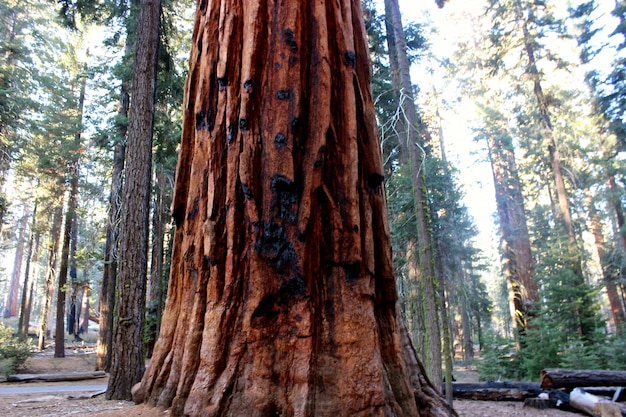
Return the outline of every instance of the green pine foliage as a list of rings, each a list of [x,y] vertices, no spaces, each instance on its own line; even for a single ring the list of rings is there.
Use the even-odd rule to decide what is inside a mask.
[[[30,349],[30,345],[27,341],[23,341],[13,335],[14,329],[0,322],[0,374],[7,376],[16,372],[17,369],[29,358],[31,353]]]

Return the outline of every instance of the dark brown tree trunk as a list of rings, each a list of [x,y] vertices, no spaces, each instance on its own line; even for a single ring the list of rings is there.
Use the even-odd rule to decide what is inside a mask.
[[[107,399],[131,400],[131,387],[141,380],[145,368],[143,343],[144,329],[144,314],[147,272],[147,262],[151,173],[152,143],[157,54],[159,42],[159,31],[161,4],[160,0],[141,0],[138,19],[137,37],[133,76],[132,102],[129,113],[129,120],[124,191],[124,207],[121,219],[120,254],[116,309],[117,321],[114,332],[113,352],[110,371],[111,375],[106,394]]]
[[[57,292],[56,320],[55,335],[55,350],[54,357],[59,358],[65,357],[65,321],[66,299],[66,288],[69,266],[69,255],[72,236],[72,228],[76,214],[76,210],[78,187],[78,165],[75,163],[71,175],[70,186],[67,209],[65,217],[65,223],[63,235],[63,244],[61,254]]]
[[[36,225],[37,207],[37,202],[36,202],[33,210],[30,231],[30,235],[28,244],[26,265],[25,270],[24,279],[18,324],[18,334],[22,339],[26,339],[28,336],[28,332],[30,316],[30,308],[32,304],[32,296],[34,285],[34,277],[31,276],[31,264],[36,261],[38,250],[39,237],[35,230]]]
[[[109,196],[108,219],[106,233],[104,266],[99,298],[99,331],[96,352],[96,370],[110,371],[112,350],[108,347],[112,346],[115,296],[117,279],[118,251],[119,241],[119,225],[122,205],[123,173],[125,161],[125,142],[127,130],[127,123],[119,123],[116,128],[117,136],[114,148],[110,195]],[[127,118],[130,101],[129,92],[129,80],[122,81],[117,114],[118,118],[123,119]],[[133,43],[129,40],[130,35],[127,35],[125,49],[127,58],[131,55]]]
[[[423,163],[425,154],[420,146],[425,142],[420,137],[421,126],[419,120],[410,75],[410,64],[406,53],[407,49],[398,0],[385,0],[386,17],[393,31],[390,35],[395,39],[390,43],[395,45],[395,54],[392,50],[389,55],[396,55],[391,61],[396,61],[398,65],[398,76],[393,77],[394,81],[399,81],[398,90],[406,97],[402,101],[403,111],[407,133],[405,141],[411,168],[417,231],[417,246],[409,261],[419,283],[419,294],[421,298],[418,302],[419,307],[423,308],[424,336],[423,344],[418,342],[418,348],[428,371],[428,375],[435,386],[440,387],[442,382],[442,351],[439,314],[436,291],[437,285],[437,278],[434,266],[435,261],[434,250],[429,221],[430,216]]]
[[[19,299],[20,280],[22,273],[22,269],[26,239],[25,235],[31,208],[27,205],[24,209],[24,212],[18,223],[18,233],[14,259],[13,269],[11,279],[6,297],[4,316],[6,318],[18,316]]]
[[[59,273],[57,292],[56,325],[55,330],[55,352],[54,357],[60,358],[65,356],[65,344],[64,335],[66,292],[65,286],[67,283],[68,271],[70,267],[69,259],[71,247],[75,252],[76,230],[77,221],[76,218],[79,178],[79,162],[82,131],[82,127],[74,134],[73,155],[71,155],[69,178],[69,191],[68,200],[63,237],[63,243]],[[80,79],[80,89],[77,109],[79,126],[82,126],[86,84],[87,77],[84,74]],[[75,270],[73,276],[75,279]],[[71,267],[75,268],[75,264]]]
[[[371,76],[360,0],[330,2],[305,0],[287,5],[260,0],[242,1],[198,2],[184,106],[183,136],[180,150],[173,207],[176,231],[168,296],[160,333],[149,367],[135,393],[135,401],[171,409],[172,415],[209,416],[385,416],[454,415],[427,381],[396,310],[397,294],[393,275],[381,157],[370,85]]]
[[[512,141],[506,126],[499,124],[507,121],[498,117],[493,117],[486,137],[494,184],[500,230],[502,238],[502,249],[504,260],[504,270],[510,290],[510,306],[512,322],[519,335],[523,335],[528,325],[528,321],[538,300],[538,286],[533,276],[534,264],[531,251],[530,239],[527,225],[521,184],[518,173]]]
[[[45,339],[49,331],[48,326],[50,322],[49,317],[50,317],[51,305],[54,292],[55,276],[60,238],[62,219],[62,204],[58,204],[54,210],[52,218],[50,236],[47,251],[46,282],[45,280],[44,299],[41,314],[41,321],[38,331],[39,335],[38,344],[38,350],[42,351],[45,346]]]

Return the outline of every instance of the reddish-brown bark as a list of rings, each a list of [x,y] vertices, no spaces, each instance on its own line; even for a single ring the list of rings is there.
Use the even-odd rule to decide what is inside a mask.
[[[504,272],[508,283],[510,296],[509,300],[513,325],[519,333],[523,333],[528,326],[528,320],[538,299],[538,285],[533,276],[534,264],[532,256],[521,185],[519,178],[512,142],[506,126],[493,119],[486,138],[493,176],[500,230],[502,237],[502,245],[504,265]]]
[[[397,294],[392,269],[381,157],[370,87],[370,66],[359,0],[321,1],[304,0],[287,5],[264,0],[198,1],[184,110],[183,131],[172,212],[177,225],[168,296],[160,333],[150,365],[135,392],[135,400],[170,409],[173,415],[232,416],[407,416],[452,414],[424,377],[401,322],[396,317]]]

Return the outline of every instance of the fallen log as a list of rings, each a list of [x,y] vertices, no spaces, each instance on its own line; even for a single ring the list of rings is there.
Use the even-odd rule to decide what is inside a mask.
[[[103,378],[107,375],[104,371],[96,371],[92,372],[81,372],[69,373],[47,374],[19,374],[9,375],[7,379],[8,382],[46,382],[69,381],[74,381]]]
[[[569,405],[594,417],[622,417],[622,413],[619,404],[607,399],[588,393],[581,389],[575,388],[570,394],[570,400]]]
[[[453,395],[455,399],[479,400],[488,401],[522,401],[528,398],[537,397],[541,392],[539,384],[531,383],[523,383],[497,382],[490,381],[483,383],[453,383]],[[445,386],[443,390],[445,396]]]
[[[600,386],[607,387],[611,387],[626,386],[626,371],[590,370],[545,369],[540,372],[540,387],[544,389],[561,388],[573,389],[579,387],[596,387]]]

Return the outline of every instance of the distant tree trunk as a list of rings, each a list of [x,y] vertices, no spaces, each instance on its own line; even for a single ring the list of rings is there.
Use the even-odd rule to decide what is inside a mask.
[[[528,20],[522,16],[522,27],[524,47],[528,61],[526,71],[533,84],[533,89],[539,112],[544,135],[549,143],[548,148],[557,200],[556,220],[561,224],[567,235],[568,243],[565,247],[568,266],[575,275],[575,281],[571,284],[577,286],[585,284],[585,277],[583,273],[582,254],[578,244],[571,215],[571,211],[564,179],[561,169],[561,158],[559,148],[556,142],[554,131],[549,112],[548,103],[541,84],[541,75],[538,69],[535,56],[537,43],[531,36],[528,26]],[[586,317],[584,311],[588,311],[593,301],[589,294],[585,294],[573,309],[573,314],[577,316],[578,325],[576,331],[584,338],[591,337],[593,330],[593,321]]]
[[[148,329],[146,337],[147,341],[146,352],[146,356],[150,359],[158,335],[163,307],[161,301],[164,297],[164,283],[163,274],[166,226],[169,218],[169,212],[164,200],[165,189],[168,185],[167,173],[163,172],[156,172],[156,178],[155,197],[153,203],[154,207],[152,221],[152,249],[150,275],[148,285],[148,310],[152,312],[155,323]]]
[[[32,215],[32,220],[30,230],[30,234],[27,252],[27,258],[24,277],[24,281],[22,295],[18,325],[18,334],[22,339],[26,339],[28,337],[28,333],[30,317],[30,309],[32,305],[32,296],[34,285],[34,277],[31,277],[31,264],[37,259],[39,236],[35,230],[36,226],[37,206],[37,201],[35,204]]]
[[[434,250],[430,227],[430,217],[423,162],[425,155],[420,147],[423,142],[418,135],[422,128],[419,121],[410,75],[410,65],[407,55],[406,41],[401,19],[400,9],[397,0],[385,0],[386,19],[390,19],[390,25],[393,32],[387,34],[395,39],[387,44],[395,44],[395,51],[390,50],[390,55],[396,55],[391,61],[396,61],[398,65],[398,76],[394,76],[392,80],[401,82],[397,87],[406,98],[402,101],[407,129],[406,146],[411,166],[417,233],[417,247],[410,260],[419,282],[419,294],[421,298],[417,303],[424,311],[423,315],[425,327],[423,345],[418,344],[418,349],[423,356],[430,379],[436,387],[440,387],[442,382],[442,348],[438,306],[436,289],[438,285],[436,273],[434,266],[435,260]]]
[[[620,199],[621,193],[618,191],[614,175],[610,175],[608,181],[609,189],[611,194],[610,201],[614,209],[618,227],[619,233],[623,247],[623,249],[626,253],[626,222]]]
[[[89,318],[90,300],[89,300],[91,289],[88,283],[83,285],[83,293],[81,301],[80,318],[78,329],[78,334],[88,334]],[[84,278],[84,282],[88,282],[87,278],[87,274],[85,270]]]
[[[173,205],[176,231],[168,296],[159,337],[147,372],[135,392],[135,400],[170,409],[174,416],[267,416],[271,415],[326,416],[454,416],[425,376],[398,312],[383,182],[383,166],[370,83],[372,79],[360,0],[320,1],[305,0],[287,5],[259,0],[246,1],[224,0],[198,3],[184,106],[183,130]]]
[[[99,311],[100,315],[98,336],[96,352],[96,370],[110,371],[112,350],[108,347],[112,346],[114,315],[114,310],[117,276],[120,213],[122,206],[123,172],[125,161],[125,140],[127,132],[127,125],[124,121],[116,126],[117,137],[114,148],[113,163],[109,201],[105,248],[105,255],[102,282],[99,297]],[[118,118],[123,119],[127,118],[130,103],[129,90],[129,80],[123,80],[122,82],[117,114]],[[133,43],[129,40],[131,35],[127,35],[125,49],[127,58],[131,55]]]
[[[147,273],[147,261],[151,174],[152,143],[155,87],[161,4],[160,0],[141,0],[138,21],[138,27],[133,79],[132,101],[129,116],[126,169],[124,189],[124,209],[122,213],[119,274],[117,287],[119,295],[116,303],[117,317],[109,382],[106,394],[107,399],[132,399],[131,390],[132,386],[141,380],[145,367],[143,343],[144,329],[144,314]]]
[[[510,311],[513,325],[519,336],[523,335],[538,300],[538,285],[533,276],[534,264],[531,251],[530,239],[526,219],[521,183],[519,176],[511,137],[506,126],[501,125],[505,120],[498,116],[490,118],[490,125],[486,137],[490,162],[493,175],[499,225],[502,238],[502,249],[504,260],[504,273],[510,287]],[[518,338],[519,344],[522,338]]]
[[[46,276],[44,292],[44,299],[42,307],[40,325],[38,331],[39,335],[38,344],[38,350],[42,351],[45,347],[45,339],[48,332],[50,305],[51,305],[54,292],[55,277],[62,219],[62,204],[58,204],[53,212],[50,235],[47,250],[47,257]]]
[[[55,352],[54,357],[60,358],[65,356],[65,344],[64,335],[66,291],[65,286],[67,283],[68,271],[70,267],[74,268],[73,273],[73,279],[76,278],[75,264],[69,262],[71,246],[75,252],[76,228],[77,222],[76,218],[79,178],[79,161],[81,142],[83,113],[85,96],[86,82],[87,78],[84,74],[80,79],[80,88],[77,111],[78,111],[77,120],[80,127],[74,136],[73,153],[71,156],[69,177],[70,185],[67,209],[65,219],[65,226],[63,236],[63,243],[57,292],[56,324],[55,333]]]
[[[5,318],[14,317],[18,315],[20,281],[22,273],[22,269],[26,239],[25,235],[27,231],[27,226],[31,208],[27,205],[25,205],[23,214],[18,223],[18,228],[17,245],[16,245],[13,269],[6,299],[4,315]]]
[[[69,265],[70,242],[72,237],[72,226],[75,224],[73,220],[76,214],[76,204],[78,188],[78,167],[76,163],[71,174],[70,187],[67,210],[65,217],[65,225],[63,235],[63,243],[60,262],[57,292],[56,320],[55,335],[55,350],[54,357],[60,358],[65,357],[65,321],[66,299],[66,288]]]
[[[617,277],[613,276],[610,270],[611,268],[607,263],[607,255],[605,249],[605,243],[598,212],[594,204],[590,189],[585,189],[586,201],[591,224],[591,230],[594,237],[595,246],[603,273],[603,279],[610,306],[615,329],[620,330],[626,321],[626,316],[621,298],[618,292],[617,286],[615,281]]]

